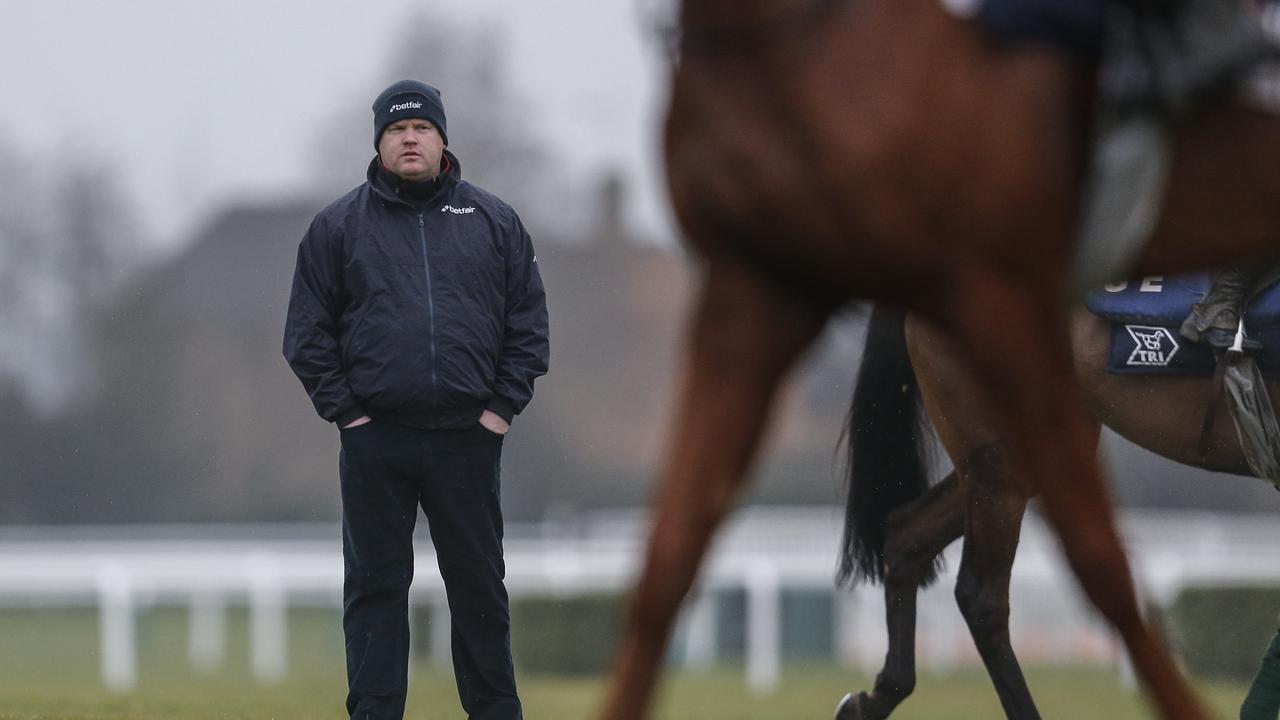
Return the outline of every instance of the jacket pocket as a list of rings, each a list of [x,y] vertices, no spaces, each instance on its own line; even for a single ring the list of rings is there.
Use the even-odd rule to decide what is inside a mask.
[[[369,316],[373,312],[373,308],[371,307],[361,314],[349,330],[343,334],[342,343],[342,358],[344,370],[350,371],[351,366],[351,351],[356,337],[362,327]]]
[[[370,409],[393,411],[423,407],[430,396],[429,336],[423,314],[415,307],[397,301],[375,304],[353,329],[346,354],[346,377],[358,399]]]

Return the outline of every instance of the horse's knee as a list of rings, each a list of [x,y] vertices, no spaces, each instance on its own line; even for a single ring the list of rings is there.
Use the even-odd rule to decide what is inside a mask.
[[[958,575],[954,591],[954,597],[963,616],[967,619],[980,593],[980,581],[969,572],[963,569]]]
[[[954,592],[956,602],[971,631],[975,636],[994,631],[1002,632],[1008,626],[1009,608],[1006,594],[1002,597],[990,587],[990,583],[984,583],[970,572],[962,571],[959,575]]]

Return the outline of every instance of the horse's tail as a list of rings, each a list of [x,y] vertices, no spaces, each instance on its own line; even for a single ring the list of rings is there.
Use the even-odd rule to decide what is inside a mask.
[[[928,488],[926,455],[931,432],[920,406],[918,383],[907,352],[903,311],[876,304],[870,318],[863,358],[857,377],[846,424],[848,491],[844,532],[836,581],[843,586],[866,578],[876,583],[885,579],[885,521],[892,510],[924,493]],[[924,586],[936,577],[936,567],[921,581]]]

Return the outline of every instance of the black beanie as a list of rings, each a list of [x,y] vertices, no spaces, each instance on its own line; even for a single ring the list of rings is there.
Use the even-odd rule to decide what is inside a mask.
[[[429,120],[436,126],[445,144],[448,145],[445,114],[439,89],[419,81],[411,80],[401,80],[390,85],[377,97],[372,107],[374,115],[374,146],[376,151],[382,133],[387,126],[397,121],[407,118],[420,118]]]

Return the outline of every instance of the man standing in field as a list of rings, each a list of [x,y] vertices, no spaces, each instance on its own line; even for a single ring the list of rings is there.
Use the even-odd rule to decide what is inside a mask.
[[[321,417],[341,428],[340,464],[345,575],[343,615],[351,719],[402,719],[406,696],[409,643],[408,592],[414,570],[412,536],[419,505],[425,511],[447,593],[452,620],[452,656],[461,705],[472,720],[514,720],[522,717],[511,660],[508,599],[504,584],[499,472],[502,442],[512,420],[532,398],[534,380],[549,369],[548,321],[544,291],[531,241],[515,211],[497,197],[462,180],[459,160],[449,151],[445,115],[439,91],[419,81],[399,81],[383,91],[373,104],[375,158],[369,163],[367,181],[317,214],[299,247],[284,338],[284,353]]]

